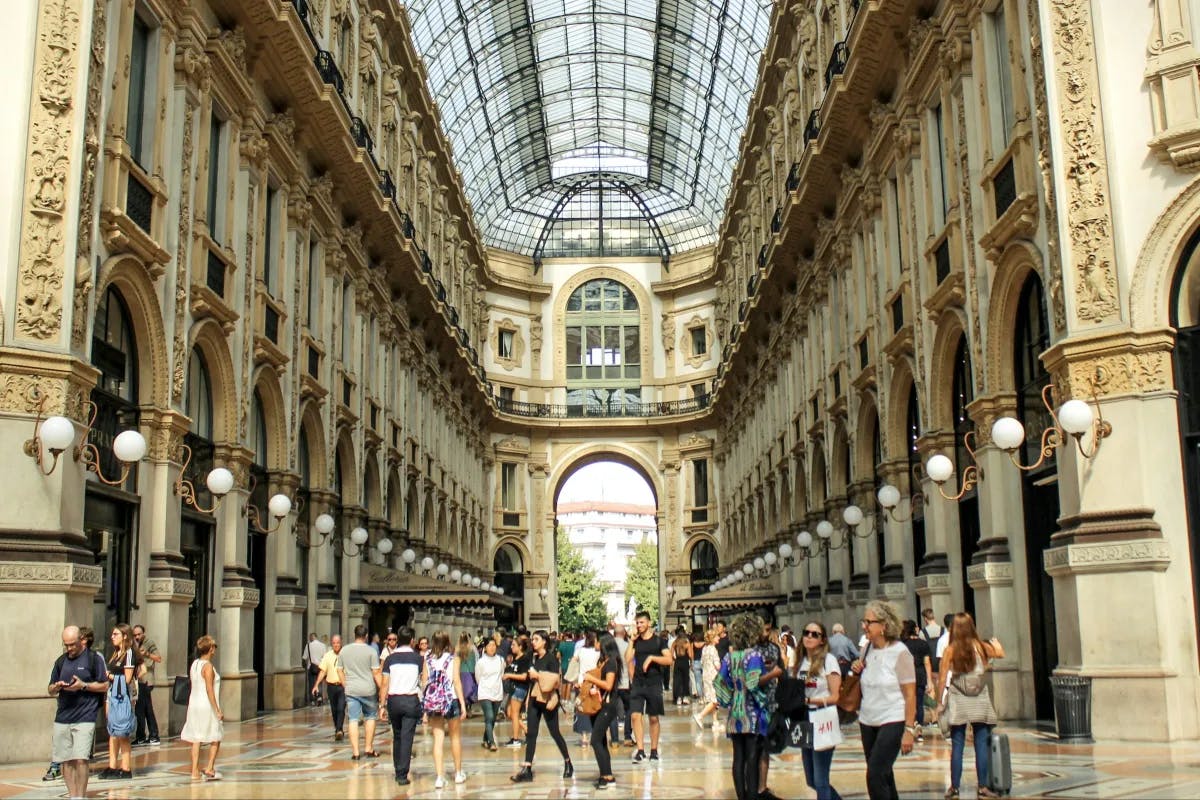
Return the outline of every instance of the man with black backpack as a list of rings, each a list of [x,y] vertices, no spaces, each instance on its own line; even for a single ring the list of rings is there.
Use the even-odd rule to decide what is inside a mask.
[[[96,722],[102,696],[109,688],[104,658],[84,645],[79,627],[69,626],[62,631],[63,654],[55,661],[51,671],[48,689],[49,695],[57,698],[57,708],[54,725],[53,744],[53,761],[60,762],[69,797],[85,797],[89,773],[88,763],[91,756]]]

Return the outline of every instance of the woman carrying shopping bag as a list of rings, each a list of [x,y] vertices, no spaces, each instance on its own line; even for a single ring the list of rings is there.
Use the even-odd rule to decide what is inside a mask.
[[[808,622],[803,630],[801,644],[804,655],[799,665],[799,675],[805,684],[805,696],[809,710],[809,721],[813,730],[812,746],[802,748],[803,765],[807,784],[817,792],[817,800],[840,800],[840,796],[830,783],[830,771],[835,749],[842,741],[837,705],[841,684],[841,674],[837,658],[830,653],[825,627],[819,622]]]

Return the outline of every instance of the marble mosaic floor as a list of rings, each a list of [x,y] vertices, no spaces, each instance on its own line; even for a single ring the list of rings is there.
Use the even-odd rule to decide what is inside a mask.
[[[411,786],[401,789],[394,784],[390,756],[390,731],[376,743],[382,758],[352,762],[348,742],[334,742],[326,708],[274,713],[254,721],[228,724],[218,766],[224,780],[214,783],[191,783],[188,747],[176,739],[155,748],[136,748],[133,781],[90,781],[88,795],[95,798],[309,798],[370,798],[403,797],[449,800],[523,798],[663,798],[667,800],[735,797],[729,774],[730,746],[722,735],[699,730],[690,719],[690,708],[670,708],[663,724],[662,763],[655,767],[629,764],[630,750],[614,751],[617,788],[598,792],[590,786],[597,773],[590,749],[581,748],[578,735],[567,738],[577,770],[574,780],[561,780],[561,761],[551,741],[540,737],[535,782],[516,786],[507,780],[521,760],[520,751],[503,749],[493,753],[478,746],[483,723],[478,716],[468,720],[464,738],[465,784],[434,790],[430,735],[418,732]],[[1200,743],[1168,745],[1123,744],[1061,745],[1049,734],[1028,727],[1005,726],[1012,740],[1016,797],[1077,799],[1098,798],[1200,799]],[[898,785],[905,798],[941,798],[948,775],[949,746],[934,734],[896,766]],[[45,761],[0,767],[0,798],[65,798],[63,781],[42,783]],[[836,753],[833,784],[845,798],[865,798],[861,749],[855,734]],[[799,752],[790,750],[772,763],[770,786],[782,798],[811,798],[815,796],[805,785]],[[975,797],[971,750],[968,746],[962,797]],[[96,761],[93,774],[107,765]]]

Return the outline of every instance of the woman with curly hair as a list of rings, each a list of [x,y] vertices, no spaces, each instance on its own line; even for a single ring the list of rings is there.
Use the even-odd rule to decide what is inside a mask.
[[[916,733],[916,678],[913,657],[901,640],[901,622],[893,606],[881,601],[873,601],[867,605],[861,622],[867,642],[864,656],[852,663],[851,670],[861,676],[862,697],[859,718],[864,754],[867,764],[867,789],[870,800],[899,800],[893,770],[898,754],[912,752]]]
[[[760,763],[766,734],[769,728],[769,717],[766,692],[759,687],[759,679],[764,670],[763,658],[757,645],[762,634],[764,623],[756,614],[740,614],[733,620],[729,631],[731,648],[722,661],[720,672],[715,682],[717,701],[721,707],[729,709],[727,730],[733,746],[732,777],[738,800],[753,800],[759,796]]]

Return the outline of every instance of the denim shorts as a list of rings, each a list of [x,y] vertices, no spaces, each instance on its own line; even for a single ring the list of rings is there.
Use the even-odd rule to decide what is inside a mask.
[[[347,713],[349,721],[356,722],[365,720],[372,721],[376,719],[377,709],[377,702],[376,698],[369,696],[346,696],[346,703]]]
[[[512,693],[511,699],[521,702],[524,702],[528,695],[528,686],[517,686]]]

